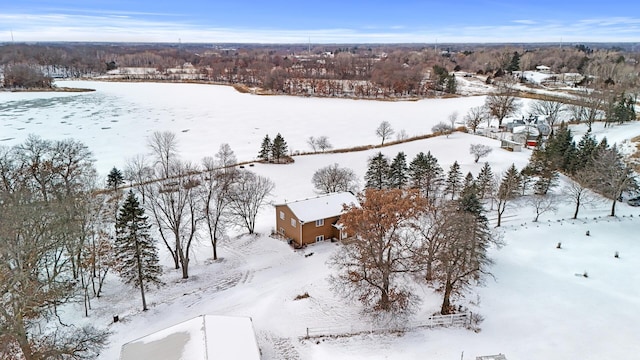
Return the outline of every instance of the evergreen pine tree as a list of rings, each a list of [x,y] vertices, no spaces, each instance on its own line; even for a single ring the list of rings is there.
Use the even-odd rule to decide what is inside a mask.
[[[509,64],[506,69],[506,71],[510,73],[514,71],[518,71],[520,68],[520,55],[517,51],[515,52],[514,52],[511,60]]]
[[[573,140],[573,135],[566,125],[563,122],[560,127],[548,141],[544,151],[548,151],[549,160],[552,162],[554,170],[558,170],[570,173],[573,172],[573,160],[575,153],[575,144]]]
[[[454,74],[452,74],[447,77],[446,82],[445,92],[451,94],[455,94],[457,90],[457,82]]]
[[[501,182],[498,188],[497,197],[498,204],[497,209],[498,213],[497,224],[498,228],[501,224],[502,215],[506,209],[507,203],[511,200],[519,196],[520,186],[521,184],[520,173],[513,163],[508,169],[503,177]]]
[[[551,159],[550,153],[547,148],[543,148],[541,143],[538,143],[531,156],[529,163],[523,170],[523,173],[529,176],[535,176],[537,178],[534,184],[535,193],[539,195],[546,195],[550,189],[557,184],[558,174],[555,166],[555,162]]]
[[[124,179],[123,175],[121,171],[115,167],[113,167],[107,177],[107,188],[115,192],[123,183],[124,185]]]
[[[365,188],[384,189],[388,188],[389,181],[388,177],[390,168],[388,159],[380,152],[368,160],[368,169],[365,175]]]
[[[447,175],[445,191],[447,194],[451,194],[451,199],[453,200],[460,190],[462,183],[462,174],[460,170],[460,166],[456,160],[452,165]]]
[[[286,142],[280,133],[278,133],[274,139],[272,145],[271,150],[271,154],[275,162],[280,162],[280,159],[286,156],[288,149],[287,143]]]
[[[264,161],[269,161],[271,157],[272,144],[271,139],[270,140],[268,133],[263,140],[262,142],[260,151],[258,155],[258,158]]]
[[[529,171],[525,168],[521,170],[519,174],[520,184],[521,195],[523,196],[526,195],[526,191],[528,190],[530,185],[533,181],[534,180],[532,176]]]
[[[575,172],[592,166],[595,157],[597,152],[598,144],[594,137],[592,135],[590,131],[587,131],[580,140],[577,145],[576,150],[574,163],[573,167]]]
[[[469,182],[465,181],[465,185],[462,190],[460,194],[458,201],[460,205],[460,209],[464,211],[470,212],[476,216],[482,216],[484,209],[480,200],[478,196],[478,190],[477,185],[474,181]],[[465,180],[469,180],[469,172]]]
[[[409,167],[409,178],[412,188],[418,189],[423,193],[424,197],[430,199],[434,197],[440,188],[442,181],[443,171],[435,157],[429,152],[426,155],[420,151],[412,161]]]
[[[124,178],[121,171],[114,166],[107,177],[107,187],[111,192],[110,197],[108,201],[112,202],[113,208],[114,220],[117,216],[120,202],[122,195],[118,188],[124,183]]]
[[[483,198],[491,192],[492,185],[494,181],[492,170],[488,162],[485,163],[483,167],[479,173],[476,181],[476,185],[478,196],[481,200]]]
[[[468,172],[464,179],[463,184],[463,190],[471,188],[475,186],[475,181],[472,173],[470,172]]]
[[[159,262],[156,248],[153,240],[149,234],[150,225],[144,211],[133,192],[129,191],[128,195],[121,209],[116,221],[116,238],[115,243],[116,269],[120,276],[126,284],[131,284],[140,288],[144,312],[148,310],[145,295],[145,289],[150,284],[161,285],[160,276],[162,272]]]
[[[408,180],[408,168],[406,162],[406,156],[403,152],[399,152],[396,156],[391,163],[389,173],[389,188],[396,188],[400,189],[406,187]]]

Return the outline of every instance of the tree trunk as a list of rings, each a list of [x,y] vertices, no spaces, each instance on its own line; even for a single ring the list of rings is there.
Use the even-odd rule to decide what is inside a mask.
[[[506,208],[506,202],[503,202],[501,199],[498,203],[497,210],[498,215],[497,219],[497,223],[496,227],[500,227],[501,225],[501,219],[502,215]]]
[[[576,202],[576,206],[574,214],[573,219],[577,219],[578,214],[580,205],[580,201],[579,200]]]
[[[614,198],[612,205],[611,210],[610,216],[615,216],[615,208],[617,201],[618,200]]]
[[[145,297],[144,286],[142,267],[142,261],[139,248],[139,243],[137,237],[135,240],[136,256],[136,258],[138,277],[139,284],[140,288],[143,307],[143,311],[147,311],[148,310]]]
[[[31,346],[28,339],[26,330],[24,327],[24,323],[23,319],[22,314],[18,314],[15,322],[17,326],[15,333],[16,340],[18,343],[21,350],[23,354],[24,360],[35,360],[36,358],[33,353]]]
[[[450,302],[450,298],[453,288],[453,286],[450,281],[447,281],[445,285],[445,289],[443,297],[443,300],[441,308],[441,315],[449,315],[451,306]]]

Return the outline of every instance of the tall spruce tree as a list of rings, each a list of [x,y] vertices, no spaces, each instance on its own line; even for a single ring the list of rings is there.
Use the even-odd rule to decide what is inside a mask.
[[[468,172],[464,179],[463,183],[463,187],[462,191],[470,189],[474,187],[475,185],[475,181],[472,173],[470,172]]]
[[[115,192],[123,183],[124,185],[124,177],[121,171],[115,167],[113,167],[109,174],[107,176],[107,188],[110,190]]]
[[[406,156],[404,152],[399,152],[393,160],[390,165],[389,176],[389,187],[392,188],[399,188],[397,189],[405,188],[408,182],[408,167],[406,163]]]
[[[116,225],[115,251],[117,264],[115,268],[126,284],[131,284],[140,289],[144,311],[148,310],[145,295],[145,290],[150,283],[158,286],[162,284],[160,277],[162,270],[159,264],[157,252],[154,242],[149,234],[150,224],[134,193],[130,190],[117,218]]]
[[[460,168],[460,166],[456,160],[451,166],[449,171],[447,175],[446,182],[445,191],[447,194],[451,194],[451,199],[453,200],[460,190],[462,186],[462,174]]]
[[[484,166],[480,171],[477,177],[476,182],[477,195],[481,199],[490,194],[493,186],[494,181],[493,174],[492,170],[488,162],[485,162]]]
[[[598,148],[598,143],[593,136],[589,130],[582,137],[576,147],[575,157],[573,167],[575,172],[593,166],[593,162],[596,156]]]
[[[258,155],[258,158],[264,161],[269,161],[271,157],[272,143],[270,138],[268,134],[267,134],[263,140],[261,146],[261,148]]]
[[[497,221],[497,228],[501,225],[502,216],[506,209],[508,202],[520,195],[521,182],[520,173],[513,163],[507,170],[503,177],[498,189],[496,196],[498,204],[497,209],[498,214]]]
[[[107,177],[107,187],[111,192],[109,202],[112,202],[113,208],[114,220],[117,216],[120,204],[121,196],[121,192],[119,188],[124,182],[124,177],[121,171],[114,166]]]
[[[272,145],[271,149],[271,153],[272,157],[277,164],[281,159],[286,156],[288,151],[288,147],[286,142],[279,132],[274,139]]]
[[[523,170],[523,172],[530,176],[535,176],[536,178],[534,185],[534,192],[539,195],[545,195],[553,187],[557,185],[558,173],[556,168],[556,164],[551,157],[550,153],[547,148],[543,148],[540,141],[534,149],[528,164]]]
[[[409,181],[412,188],[419,189],[425,198],[432,199],[438,191],[442,183],[443,170],[438,163],[437,159],[429,151],[426,155],[422,152],[419,152],[409,165]]]
[[[390,164],[387,158],[380,152],[368,160],[368,169],[365,175],[365,187],[373,189],[385,189],[389,187],[389,178],[388,180]]]
[[[554,169],[569,173],[573,172],[573,160],[575,153],[575,144],[573,140],[573,136],[570,130],[563,122],[560,127],[548,141],[545,149]]]

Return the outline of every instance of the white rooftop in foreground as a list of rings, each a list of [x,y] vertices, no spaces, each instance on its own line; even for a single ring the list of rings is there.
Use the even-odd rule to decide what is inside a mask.
[[[170,360],[208,360],[219,359],[260,360],[260,353],[255,336],[251,319],[246,317],[202,315],[127,343],[122,346],[120,360],[136,360],[147,359]]]

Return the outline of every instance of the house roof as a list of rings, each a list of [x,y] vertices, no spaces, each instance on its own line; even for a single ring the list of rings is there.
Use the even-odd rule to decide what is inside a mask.
[[[351,192],[336,192],[312,198],[291,202],[286,204],[298,219],[303,222],[308,222],[340,215],[343,211],[343,204],[354,204],[359,207],[359,203],[356,197]]]
[[[120,360],[158,359],[169,360],[201,360],[224,359],[259,360],[260,355],[251,320],[247,317],[203,315],[156,332],[122,345]]]

